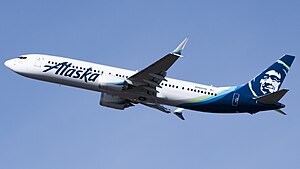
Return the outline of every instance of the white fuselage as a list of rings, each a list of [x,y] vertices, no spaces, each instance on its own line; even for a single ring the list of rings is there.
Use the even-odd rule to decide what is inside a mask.
[[[166,78],[167,81],[162,81],[157,89],[158,92],[156,96],[145,95],[145,93],[134,91],[136,92],[119,91],[105,90],[98,85],[103,81],[107,81],[107,79],[112,79],[113,82],[121,82],[125,80],[136,73],[136,71],[134,71],[98,64],[62,57],[38,54],[28,54],[14,59],[8,60],[5,65],[17,73],[30,78],[76,87],[106,93],[128,99],[134,102],[139,102],[139,97],[147,98],[147,102],[177,106],[182,103],[189,101],[205,99],[207,98],[216,96],[222,92],[229,89],[229,87],[216,87],[198,84],[180,80],[170,78]],[[64,63],[69,64],[69,67],[57,67],[51,69],[45,65],[55,66],[60,63]],[[51,70],[44,71],[49,68]]]

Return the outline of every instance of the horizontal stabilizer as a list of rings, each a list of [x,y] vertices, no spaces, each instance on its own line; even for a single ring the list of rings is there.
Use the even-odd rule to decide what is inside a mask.
[[[257,98],[254,98],[261,103],[266,104],[276,104],[288,91],[288,89],[284,89],[280,90],[276,92],[264,95]]]
[[[275,111],[284,115],[288,115],[280,109],[278,109],[276,110]]]

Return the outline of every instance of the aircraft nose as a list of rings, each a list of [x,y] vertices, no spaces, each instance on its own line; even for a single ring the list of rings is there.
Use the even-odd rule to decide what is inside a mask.
[[[10,69],[12,69],[12,68],[14,64],[14,60],[12,59],[6,61],[5,60],[4,65]]]

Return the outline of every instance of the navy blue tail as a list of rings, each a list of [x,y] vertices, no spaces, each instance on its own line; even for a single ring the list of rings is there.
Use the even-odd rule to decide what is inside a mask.
[[[278,60],[264,71],[246,84],[249,88],[254,97],[256,97],[275,92],[279,90],[295,58],[295,56],[288,55],[284,55],[283,57]]]

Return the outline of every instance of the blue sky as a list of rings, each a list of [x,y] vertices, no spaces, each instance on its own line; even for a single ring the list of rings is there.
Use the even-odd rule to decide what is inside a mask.
[[[77,169],[150,168],[188,168],[193,169],[206,168],[210,169],[219,168],[231,169],[236,168],[250,169],[257,168],[300,168],[300,141],[299,122],[300,116],[298,103],[300,69],[298,63],[300,36],[299,1],[175,1],[103,1],[12,1],[0,2],[0,46],[1,63],[8,59],[27,53],[41,53],[57,55],[135,70],[143,68],[173,50],[186,36],[190,37],[183,58],[179,59],[169,71],[167,76],[214,86],[223,86],[243,84],[255,76],[285,53],[296,55],[296,59],[282,87],[291,89],[282,100],[287,106],[284,110],[288,116],[269,111],[253,115],[246,114],[222,115],[185,110],[186,121],[181,121],[176,117],[139,105],[124,111],[115,110],[99,106],[99,93],[28,79],[20,76],[7,69],[2,63],[0,67],[1,78],[0,145],[0,168],[11,169],[64,169],[68,168]]]

